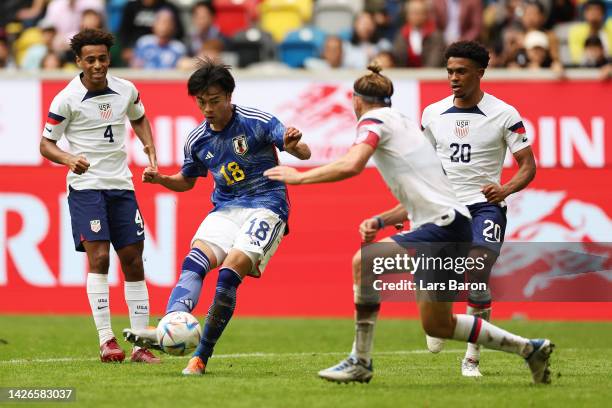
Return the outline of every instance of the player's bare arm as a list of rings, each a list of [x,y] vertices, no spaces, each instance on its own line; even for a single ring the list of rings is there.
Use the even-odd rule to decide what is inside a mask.
[[[534,156],[531,147],[529,146],[514,153],[513,155],[518,164],[519,168],[518,172],[514,175],[510,181],[502,186],[495,184],[490,184],[483,186],[482,191],[489,202],[494,203],[498,203],[504,200],[506,197],[523,189],[534,179],[536,172],[536,165]]]
[[[300,172],[294,168],[286,166],[277,166],[264,172],[264,176],[273,180],[282,181],[288,184],[307,184],[329,182],[337,181],[353,177],[361,173],[366,166],[367,162],[374,152],[374,148],[366,144],[358,144],[351,147],[345,155],[336,161],[323,166],[312,169],[305,172]]]
[[[40,144],[40,154],[52,162],[64,165],[70,168],[71,171],[79,175],[84,173],[89,169],[90,164],[84,156],[75,156],[61,149],[57,145],[57,141],[52,140],[42,136]]]
[[[359,227],[359,232],[363,241],[367,243],[374,240],[378,231],[388,225],[402,225],[407,218],[407,212],[401,204],[398,204],[397,206],[380,214],[362,221]]]
[[[182,192],[190,190],[194,187],[197,180],[197,178],[187,177],[180,172],[171,176],[160,174],[156,168],[148,167],[143,171],[142,180],[144,183],[159,184],[168,189],[177,192]]]
[[[292,127],[288,127],[283,135],[285,151],[298,158],[301,160],[306,160],[311,157],[311,153],[310,149],[308,145],[300,141],[302,136],[301,131],[297,129]]]
[[[153,168],[157,168],[156,150],[154,145],[152,132],[150,123],[144,114],[142,117],[136,120],[130,121],[132,127],[135,133],[144,146],[143,149],[149,160],[149,165]]]

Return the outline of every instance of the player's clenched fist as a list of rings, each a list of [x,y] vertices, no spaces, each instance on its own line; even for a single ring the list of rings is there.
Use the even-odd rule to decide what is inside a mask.
[[[72,172],[79,175],[85,173],[88,169],[90,165],[90,164],[84,156],[72,156],[68,162],[68,166]]]
[[[362,222],[359,227],[359,231],[362,241],[366,243],[372,242],[374,240],[379,229],[379,221],[374,218],[370,218],[363,221]]]
[[[301,131],[293,127],[288,127],[285,132],[283,137],[284,139],[285,150],[291,150],[295,148],[297,144],[301,139],[302,135]]]
[[[495,204],[502,202],[508,195],[503,187],[499,185],[495,184],[488,184],[483,187],[481,191],[485,196],[488,202]]]
[[[158,179],[159,175],[157,168],[154,168],[149,166],[144,169],[142,176],[142,181],[145,183],[156,183]]]

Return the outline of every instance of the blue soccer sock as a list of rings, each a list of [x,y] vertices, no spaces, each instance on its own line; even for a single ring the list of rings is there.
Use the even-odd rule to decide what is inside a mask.
[[[203,251],[197,248],[192,248],[183,262],[179,280],[171,293],[166,309],[166,313],[177,311],[185,311],[190,313],[198,303],[203,282],[203,280],[210,268],[210,261]]]
[[[193,356],[201,357],[205,365],[213,352],[213,348],[227,325],[233,314],[236,303],[236,295],[237,289],[241,282],[241,279],[237,272],[229,268],[221,268],[219,272],[215,296],[212,304],[209,309],[205,324],[203,336]]]

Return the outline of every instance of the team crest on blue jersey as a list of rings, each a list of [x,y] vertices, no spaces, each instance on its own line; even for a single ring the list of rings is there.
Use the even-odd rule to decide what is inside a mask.
[[[248,146],[247,142],[246,137],[245,135],[242,135],[235,137],[232,139],[233,145],[234,150],[236,154],[243,155],[248,151]]]
[[[113,112],[112,113],[112,108],[110,103],[98,103],[98,107],[100,112],[100,115],[102,119],[107,120],[111,119]]]
[[[91,220],[90,223],[90,227],[92,232],[97,233],[101,230],[101,225],[100,220]]]
[[[469,125],[470,121],[468,120],[456,120],[455,133],[456,137],[463,138],[469,135]]]

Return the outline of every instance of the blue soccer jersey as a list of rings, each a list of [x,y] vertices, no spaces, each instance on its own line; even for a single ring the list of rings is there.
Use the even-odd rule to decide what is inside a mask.
[[[263,172],[279,164],[276,149],[284,150],[284,138],[285,126],[275,117],[259,110],[235,105],[232,117],[223,130],[218,132],[211,129],[210,125],[206,120],[189,134],[184,147],[185,158],[181,171],[185,177],[205,177],[210,170],[214,178],[215,188],[211,197],[214,207],[212,211],[230,207],[251,208],[266,208],[279,215],[282,220],[287,223],[289,208],[285,183],[271,180],[263,176]]]

